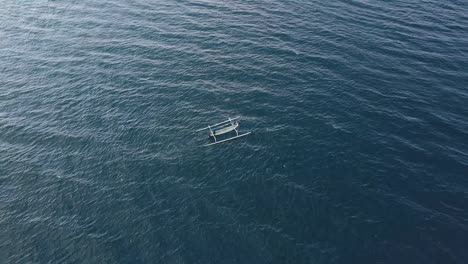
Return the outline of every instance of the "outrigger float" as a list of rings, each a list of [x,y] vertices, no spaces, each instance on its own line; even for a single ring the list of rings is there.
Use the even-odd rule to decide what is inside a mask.
[[[209,136],[214,138],[214,142],[205,145],[203,146],[208,146],[228,141],[245,136],[250,134],[252,132],[248,132],[241,134],[239,133],[237,129],[239,126],[239,122],[237,121],[241,118],[238,116],[239,117],[232,118],[228,118],[228,120],[212,125],[210,125],[204,128],[196,130],[198,132],[203,131],[208,129],[210,132]],[[235,131],[236,135],[232,137],[218,141],[216,137],[217,136],[231,132],[231,131]]]

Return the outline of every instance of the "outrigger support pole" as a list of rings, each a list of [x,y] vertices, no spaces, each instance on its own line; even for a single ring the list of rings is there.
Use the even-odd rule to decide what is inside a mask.
[[[208,126],[209,129],[211,134],[213,137],[215,141],[216,143],[217,141],[217,140],[214,133],[211,128],[211,126]]]
[[[230,118],[227,120],[226,121],[211,125],[211,127],[213,127],[224,124],[228,122],[233,121],[241,118],[239,117],[241,116],[238,116],[234,118]],[[199,132],[209,128],[210,127],[206,127],[204,128],[202,128],[195,131],[198,132]]]
[[[233,126],[234,128],[234,123],[231,121],[234,121],[230,119],[232,118],[228,118],[229,123],[230,121],[231,126]],[[235,130],[237,137],[239,135],[238,130],[235,128],[233,129]]]

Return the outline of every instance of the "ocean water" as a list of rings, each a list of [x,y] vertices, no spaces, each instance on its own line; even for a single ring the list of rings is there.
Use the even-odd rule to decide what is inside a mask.
[[[241,0],[224,1],[204,0],[62,1],[27,1],[3,0],[0,9],[0,263],[398,263],[468,263],[468,2],[459,0],[393,1],[357,0]],[[207,133],[195,133],[195,129],[239,115],[241,132],[253,131],[252,135],[211,147],[199,147],[210,142]]]

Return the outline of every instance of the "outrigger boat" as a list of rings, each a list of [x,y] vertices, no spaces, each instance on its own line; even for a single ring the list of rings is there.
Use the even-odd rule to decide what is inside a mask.
[[[251,133],[252,132],[247,132],[243,134],[239,134],[238,130],[239,124],[237,120],[241,118],[238,116],[239,117],[232,118],[228,118],[228,120],[212,125],[210,125],[204,128],[196,130],[198,132],[208,129],[210,132],[209,136],[214,138],[214,142],[205,145],[203,146],[208,146],[224,142],[245,136]],[[216,137],[217,136],[231,132],[231,131],[235,131],[236,135],[232,137],[218,141]]]

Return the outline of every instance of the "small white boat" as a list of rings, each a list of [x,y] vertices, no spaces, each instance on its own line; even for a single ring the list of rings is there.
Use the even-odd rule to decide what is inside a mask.
[[[240,119],[240,117],[236,117],[234,118],[228,118],[228,120],[212,125],[210,125],[204,128],[200,129],[197,130],[197,132],[201,131],[206,130],[208,129],[210,132],[209,136],[214,138],[214,142],[205,145],[203,146],[208,146],[224,142],[245,136],[251,133],[252,132],[247,132],[243,134],[239,134],[238,130],[239,124],[236,120]],[[235,130],[236,136],[231,137],[223,140],[217,140],[216,136],[222,135],[230,132]]]

